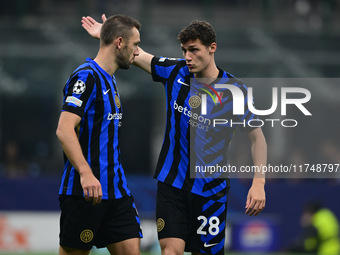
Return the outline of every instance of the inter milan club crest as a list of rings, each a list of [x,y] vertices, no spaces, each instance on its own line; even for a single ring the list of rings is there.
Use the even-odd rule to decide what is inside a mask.
[[[157,223],[157,230],[158,232],[162,231],[165,225],[165,221],[161,218],[158,218]]]
[[[119,95],[115,95],[115,102],[117,107],[120,108],[121,106],[120,100],[118,96]]]
[[[87,243],[91,242],[93,238],[93,232],[91,230],[87,229],[83,231],[82,231],[80,235],[80,238],[82,242]]]
[[[201,98],[199,96],[195,95],[193,97],[192,95],[189,99],[189,104],[192,108],[196,108],[200,106],[201,102]]]
[[[76,80],[78,81],[73,85],[73,93],[77,94],[81,94],[85,91],[86,87],[86,86],[84,82],[80,80]]]

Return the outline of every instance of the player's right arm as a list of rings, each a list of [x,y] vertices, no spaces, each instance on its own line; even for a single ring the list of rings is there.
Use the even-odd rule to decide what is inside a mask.
[[[83,155],[82,150],[75,131],[75,127],[80,123],[81,119],[79,116],[71,112],[63,111],[60,116],[56,134],[66,155],[70,162],[79,173],[80,177],[81,185],[84,191],[85,199],[89,201],[92,200],[94,204],[100,203],[102,196],[102,190],[101,185],[97,178],[94,176],[91,168]]]
[[[104,13],[101,18],[102,18],[103,23],[100,23],[96,21],[96,20],[89,16],[85,17],[82,17],[82,27],[93,37],[97,39],[100,39],[100,32],[102,25],[106,20],[107,19]],[[145,71],[150,74],[151,74],[151,61],[154,56],[151,54],[146,52],[139,47],[139,55],[135,57],[133,64],[137,66]]]
[[[133,63],[135,65],[142,69],[148,73],[151,74],[151,62],[154,55],[151,54],[146,52],[139,47],[139,55],[135,57],[135,59]]]

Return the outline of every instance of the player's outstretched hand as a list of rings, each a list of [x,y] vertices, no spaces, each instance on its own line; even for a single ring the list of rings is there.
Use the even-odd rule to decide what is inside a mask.
[[[101,18],[102,18],[103,23],[100,23],[95,20],[91,17],[89,16],[85,17],[83,16],[81,21],[82,25],[83,28],[93,37],[99,39],[100,37],[100,31],[103,24],[106,20],[107,19],[104,13]]]
[[[265,205],[265,196],[264,183],[260,183],[254,182],[253,183],[248,193],[246,204],[246,209],[245,213],[249,215],[250,216],[254,215],[255,216],[257,215],[264,209]]]

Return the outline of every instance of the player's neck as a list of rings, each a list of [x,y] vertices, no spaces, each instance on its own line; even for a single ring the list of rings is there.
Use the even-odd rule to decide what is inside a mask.
[[[102,69],[112,76],[119,67],[118,66],[115,60],[115,58],[111,51],[107,48],[101,48],[98,53],[94,60]]]
[[[211,61],[211,63],[204,69],[201,72],[195,73],[195,78],[202,78],[209,79],[211,78],[213,80],[217,78],[218,78],[219,73],[219,69],[217,67],[215,63],[215,61]]]

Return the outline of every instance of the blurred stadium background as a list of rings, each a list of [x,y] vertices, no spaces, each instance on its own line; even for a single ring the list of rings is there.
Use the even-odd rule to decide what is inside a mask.
[[[103,12],[108,16],[118,13],[123,13],[137,18],[143,25],[141,36],[143,49],[158,56],[181,57],[181,51],[176,36],[182,27],[195,19],[204,19],[212,23],[217,32],[218,49],[216,57],[218,66],[241,78],[316,78],[319,82],[311,84],[312,98],[307,107],[313,113],[312,117],[295,116],[300,120],[298,127],[289,129],[264,127],[269,149],[268,162],[272,164],[307,163],[340,163],[340,138],[339,134],[340,90],[340,0],[263,0],[259,1],[243,0],[128,0],[122,1],[96,0],[1,0],[0,17],[0,243],[0,254],[56,254],[58,243],[58,186],[63,163],[62,152],[55,135],[55,131],[61,107],[63,86],[71,72],[88,57],[95,57],[99,44],[97,40],[90,38],[80,25],[81,16],[90,15],[98,20]],[[267,200],[266,209],[257,218],[250,218],[244,215],[245,200],[251,179],[232,179],[228,208],[227,251],[236,253],[255,252],[285,253],[289,251],[301,231],[300,220],[303,206],[308,202],[317,200],[340,217],[340,204],[336,201],[340,190],[339,175],[332,178],[304,179],[268,179],[266,184]],[[156,182],[151,178],[162,142],[165,123],[165,108],[163,85],[154,83],[149,76],[135,67],[128,71],[118,71],[116,75],[124,109],[122,140],[123,165],[142,220],[145,238],[141,241],[144,254],[160,254],[157,241],[154,219]],[[250,164],[250,157],[239,157],[239,151],[249,150],[249,143],[242,135],[238,134],[231,151],[232,161],[243,165]],[[255,94],[260,104],[269,105],[271,98],[267,88],[260,87]]]

